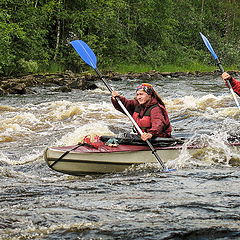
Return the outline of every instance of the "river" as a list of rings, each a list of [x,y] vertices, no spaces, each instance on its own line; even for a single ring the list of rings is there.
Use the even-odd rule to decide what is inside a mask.
[[[210,76],[169,78],[147,81],[153,85],[166,104],[175,134],[192,135],[191,142],[195,137],[212,147],[192,159],[184,150],[178,159],[165,164],[169,167],[176,168],[174,172],[162,173],[157,170],[157,166],[141,166],[129,169],[121,173],[92,176],[73,176],[52,171],[43,160],[43,152],[47,146],[60,145],[73,145],[82,140],[84,136],[105,135],[131,130],[131,123],[126,117],[112,107],[108,90],[104,86],[101,81],[97,82],[99,89],[83,91],[76,89],[69,93],[56,92],[54,87],[36,87],[32,89],[35,93],[24,95],[12,95],[1,97],[0,114],[0,174],[1,179],[0,202],[0,239],[50,239],[82,239],[86,240],[115,239],[127,240],[136,239],[142,240],[159,239],[187,240],[240,239],[240,203],[239,178],[240,154],[231,152],[225,141],[230,134],[240,135],[240,114],[230,93],[219,77]],[[119,81],[109,81],[110,85],[128,98],[132,98],[135,92],[134,88],[142,82],[137,79],[126,79]]]

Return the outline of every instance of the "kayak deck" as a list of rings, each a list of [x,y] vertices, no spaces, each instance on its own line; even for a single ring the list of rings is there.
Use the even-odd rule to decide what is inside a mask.
[[[44,157],[49,167],[56,171],[73,175],[77,175],[99,173],[108,173],[124,171],[124,170],[132,165],[136,165],[148,163],[154,163],[159,164],[155,157],[152,153],[148,146],[126,145],[121,144],[115,147],[107,146],[103,144],[97,148],[85,145],[80,145],[56,147],[48,147],[45,151]],[[162,147],[155,147],[160,158],[165,162],[176,159],[179,155],[182,148],[182,144],[178,144],[174,146]]]
[[[111,173],[123,171],[133,165],[146,164],[146,163],[159,164],[159,163],[153,153],[147,145],[120,144],[115,146],[109,146],[100,140],[97,144],[92,144],[86,143],[70,146],[64,146],[48,147],[45,151],[44,156],[45,160],[50,168],[56,171],[73,175],[99,174],[100,173]],[[169,161],[177,159],[180,155],[184,145],[187,150],[192,157],[202,151],[204,147],[195,145],[185,145],[179,141],[173,141],[173,139],[169,139],[160,146],[154,146],[155,149],[161,160],[165,163]],[[237,149],[240,147],[240,141],[235,143],[229,143],[229,145]]]

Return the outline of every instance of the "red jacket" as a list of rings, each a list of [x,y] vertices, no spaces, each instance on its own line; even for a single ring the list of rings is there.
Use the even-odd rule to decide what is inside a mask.
[[[169,119],[168,114],[165,107],[159,104],[155,98],[152,98],[151,102],[149,103],[145,106],[139,104],[137,100],[129,100],[122,96],[120,96],[120,99],[128,111],[133,117],[141,129],[145,132],[151,133],[154,137],[171,137],[171,133],[172,129]],[[116,100],[112,98],[112,102],[115,108],[120,111],[124,113],[119,105]]]
[[[240,82],[237,80],[233,78],[229,79],[231,85],[235,93],[240,96]]]

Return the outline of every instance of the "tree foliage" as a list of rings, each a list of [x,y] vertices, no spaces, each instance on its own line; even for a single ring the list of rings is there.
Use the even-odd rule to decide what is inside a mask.
[[[208,63],[210,57],[199,36],[199,32],[203,32],[209,39],[226,65],[239,64],[240,60],[240,33],[240,6],[237,0],[213,0],[209,1],[203,0],[144,0],[25,0],[0,0],[0,75],[23,74],[29,72],[38,72],[44,67],[56,63],[67,69],[80,71],[82,63],[69,44],[70,40],[82,39],[95,51],[102,67],[122,63],[140,64],[145,63],[154,67],[169,64],[182,65],[197,62]]]

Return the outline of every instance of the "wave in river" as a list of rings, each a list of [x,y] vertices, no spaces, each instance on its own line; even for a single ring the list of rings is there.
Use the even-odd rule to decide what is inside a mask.
[[[89,136],[93,140],[95,136],[108,135],[113,135],[122,132],[130,132],[132,127],[130,121],[121,113],[115,110],[110,102],[105,101],[88,103],[84,101],[74,102],[67,100],[61,100],[57,101],[52,101],[35,104],[27,104],[20,107],[2,106],[0,110],[2,114],[0,118],[0,142],[5,143],[4,147],[11,142],[18,146],[27,144],[37,152],[27,153],[33,155],[41,153],[43,147],[50,145],[73,145],[82,141],[85,136]],[[193,165],[211,164],[215,163],[222,164],[232,164],[233,160],[240,157],[231,151],[225,143],[227,137],[233,133],[240,133],[240,129],[238,121],[233,120],[239,118],[239,110],[235,107],[229,107],[228,103],[233,100],[228,96],[216,96],[209,94],[198,98],[190,95],[173,99],[166,98],[166,104],[174,130],[173,134],[178,133],[189,133],[193,136],[194,134],[201,135],[201,142],[212,147],[195,156]],[[180,168],[191,165],[191,161],[188,161],[187,150],[184,153],[184,147],[178,160],[173,164],[175,168]],[[6,157],[12,159],[13,155],[16,162],[21,163],[28,162],[29,157],[25,154],[21,155],[9,153]],[[191,139],[187,144],[191,144],[194,140]],[[21,151],[21,146],[18,150]]]

